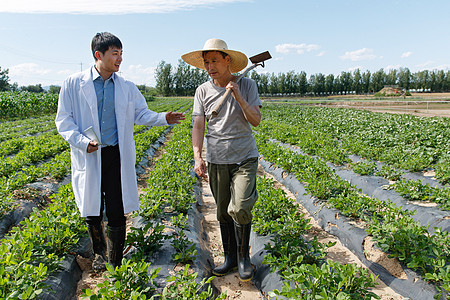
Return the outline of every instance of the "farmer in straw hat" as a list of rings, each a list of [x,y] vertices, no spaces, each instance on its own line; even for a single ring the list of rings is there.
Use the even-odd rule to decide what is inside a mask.
[[[250,261],[249,252],[249,240],[252,217],[251,211],[258,196],[256,189],[256,175],[259,154],[252,133],[251,126],[258,126],[261,120],[260,108],[262,104],[258,94],[256,83],[251,79],[245,78],[236,83],[237,76],[233,75],[246,67],[248,62],[246,55],[238,51],[229,50],[226,43],[219,39],[209,39],[205,44],[202,50],[194,51],[183,55],[182,59],[189,64],[207,71],[211,79],[198,87],[195,94],[193,111],[194,121],[192,137],[196,174],[206,179],[208,172],[210,185],[217,207],[217,218],[220,224],[225,260],[223,264],[213,269],[213,275],[223,276],[237,269],[241,280],[248,281],[252,279],[254,271]],[[227,89],[231,89],[231,93],[217,116],[211,118],[211,112],[224,94]],[[207,145],[206,164],[202,156],[202,150],[205,127],[205,120],[207,120],[207,132],[206,137]]]

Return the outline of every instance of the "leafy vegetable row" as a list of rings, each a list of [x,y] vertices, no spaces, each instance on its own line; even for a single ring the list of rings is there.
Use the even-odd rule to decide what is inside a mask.
[[[20,152],[13,156],[7,157],[0,157],[0,177],[9,177],[14,172],[16,172],[26,166],[42,161],[42,160],[53,156],[69,148],[69,144],[54,130],[52,133],[43,135],[24,146]]]
[[[450,251],[448,247],[450,237],[448,232],[442,232],[436,228],[434,235],[429,235],[427,226],[422,226],[410,217],[416,212],[405,211],[389,201],[383,201],[360,194],[358,190],[349,183],[340,179],[322,160],[296,154],[289,149],[284,148],[276,143],[267,141],[262,135],[258,134],[257,139],[258,148],[267,160],[283,168],[287,171],[295,174],[298,180],[305,183],[305,189],[312,195],[338,209],[345,215],[355,218],[360,218],[366,222],[366,231],[372,235],[382,249],[397,258],[411,269],[421,271],[424,277],[437,283],[435,287],[439,290],[450,290]]]
[[[309,154],[314,154],[335,163],[340,164],[348,162],[347,154],[356,154],[366,158],[381,161],[398,168],[414,171],[418,171],[428,168],[435,168],[437,177],[443,184],[450,180],[450,129],[450,120],[446,118],[429,118],[406,115],[386,114],[347,109],[266,104],[263,108],[264,121],[258,131],[270,130],[271,136],[284,142],[299,146],[302,150]]]
[[[50,115],[46,115],[42,117],[36,118],[32,118],[22,119],[14,121],[8,121],[0,123],[0,142],[7,140],[25,137],[26,136],[30,136],[49,130],[56,128],[54,124],[55,114]]]
[[[282,289],[272,291],[271,296],[283,296],[289,299],[369,299],[373,298],[381,299],[369,289],[376,286],[375,275],[369,273],[367,269],[358,267],[354,264],[343,264],[329,260],[325,260],[326,249],[334,245],[335,243],[325,245],[318,242],[316,237],[309,242],[303,237],[311,227],[310,220],[305,218],[305,215],[299,212],[299,208],[294,199],[288,198],[283,190],[274,188],[273,180],[265,178],[258,178],[258,190],[259,198],[253,209],[254,219],[254,228],[258,234],[269,234],[273,236],[271,243],[264,248],[268,251],[263,263],[271,264],[271,272],[279,272],[284,280]]]
[[[0,244],[0,250],[2,254],[0,258],[0,299],[33,299],[43,292],[46,287],[45,280],[51,273],[57,270],[61,261],[67,253],[73,251],[80,238],[85,234],[86,229],[84,223],[78,212],[70,184],[62,187],[47,208],[41,211],[35,208],[30,217],[22,222],[20,227],[13,228]]]

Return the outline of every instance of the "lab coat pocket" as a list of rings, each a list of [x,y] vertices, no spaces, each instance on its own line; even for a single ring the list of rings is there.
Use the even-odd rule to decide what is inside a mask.
[[[72,146],[71,152],[71,156],[72,168],[77,171],[84,171],[86,167],[86,159],[85,155],[80,149],[73,147]]]

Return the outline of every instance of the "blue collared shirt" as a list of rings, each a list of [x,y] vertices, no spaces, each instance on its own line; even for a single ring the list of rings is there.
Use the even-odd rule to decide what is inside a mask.
[[[104,81],[98,73],[95,68],[93,68],[94,84],[97,100],[98,115],[101,135],[100,139],[103,146],[115,146],[118,142],[118,138],[116,117],[115,110],[115,91],[114,87],[115,73],[113,73],[111,77]],[[96,77],[94,76],[99,75]]]

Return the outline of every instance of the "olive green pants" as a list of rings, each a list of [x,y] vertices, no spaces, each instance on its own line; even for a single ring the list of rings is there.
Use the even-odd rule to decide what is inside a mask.
[[[217,218],[220,223],[229,223],[234,221],[239,224],[246,224],[250,223],[252,219],[252,215],[251,211],[258,197],[256,186],[256,173],[258,165],[258,158],[250,158],[239,164],[216,164],[208,163],[209,184],[217,206]]]

